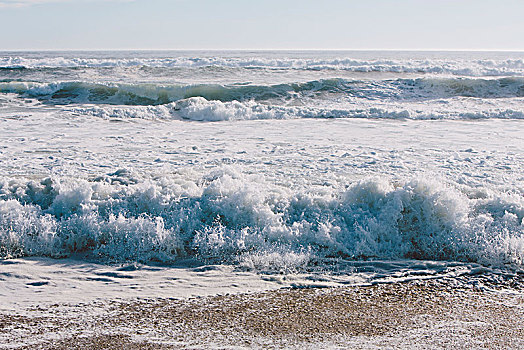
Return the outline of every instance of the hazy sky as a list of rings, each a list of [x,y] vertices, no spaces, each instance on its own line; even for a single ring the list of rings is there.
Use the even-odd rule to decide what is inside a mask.
[[[81,49],[453,49],[524,50],[524,0],[278,0],[9,0],[0,0],[0,50]]]

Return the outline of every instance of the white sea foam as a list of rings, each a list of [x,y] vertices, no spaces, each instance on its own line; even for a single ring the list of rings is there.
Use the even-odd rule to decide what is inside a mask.
[[[137,84],[74,82],[40,83],[34,82],[0,82],[0,92],[7,94],[17,94],[23,98],[37,99],[47,105],[75,105],[65,108],[77,115],[90,115],[104,118],[182,120],[205,121],[316,118],[372,118],[425,120],[430,119],[454,119],[459,120],[482,119],[524,119],[523,109],[524,82],[521,78],[485,79],[462,79],[426,78],[371,81],[330,79],[300,83],[269,85],[228,85],[206,84],[191,85]]]
[[[69,179],[46,179],[40,182],[4,178],[0,187],[0,250],[4,258],[29,255],[61,257],[79,254],[104,261],[173,262],[188,256],[208,262],[227,262],[261,269],[274,268],[295,269],[306,266],[310,261],[331,257],[354,259],[369,257],[384,259],[412,258],[430,260],[457,260],[499,265],[507,263],[521,265],[524,260],[524,202],[521,195],[489,192],[482,198],[472,198],[462,191],[438,182],[417,179],[393,183],[385,179],[372,178],[351,184],[344,190],[328,187],[322,190],[298,192],[266,183],[263,178],[247,176],[229,167],[222,171],[210,174],[196,183],[179,178],[165,177],[156,181],[122,184],[129,175],[123,172],[92,181]]]
[[[524,119],[524,112],[518,108],[521,99],[515,101],[516,106],[512,109],[507,103],[501,106],[497,104],[487,107],[483,105],[479,108],[475,101],[460,99],[453,100],[444,105],[440,103],[433,104],[425,103],[365,103],[361,102],[341,104],[337,108],[301,107],[270,105],[249,101],[242,102],[236,101],[225,102],[217,101],[209,101],[201,97],[196,97],[158,106],[131,106],[127,107],[94,105],[78,107],[69,107],[65,109],[76,115],[88,115],[107,119],[116,118],[120,119],[175,120],[208,121],[282,119],[318,118],[322,119],[341,118],[392,119],[436,120],[441,119],[464,120],[487,119]],[[465,104],[470,104],[470,108],[464,109]]]
[[[524,74],[524,62],[523,58],[507,59],[445,59],[441,58],[427,59],[361,59],[349,58],[342,56],[335,58],[268,58],[243,56],[245,57],[222,57],[218,56],[196,57],[144,58],[88,58],[57,56],[38,58],[33,58],[18,56],[8,56],[0,57],[0,68],[63,68],[90,67],[94,68],[115,67],[133,67],[140,66],[162,68],[170,68],[175,67],[192,68],[213,66],[239,68],[285,69],[308,70],[342,70],[358,72],[428,73],[433,74],[445,74],[469,76],[520,76]]]
[[[8,260],[17,257],[69,257],[107,263],[175,263],[187,268],[196,264],[219,264],[220,268],[284,273],[280,281],[275,273],[268,277],[286,286],[294,272],[319,274],[299,281],[333,281],[340,270],[352,281],[377,280],[382,260],[387,269],[413,258],[399,274],[408,279],[424,270],[417,262],[432,266],[424,276],[446,274],[455,262],[469,272],[488,266],[521,268],[523,263],[523,210],[521,121],[524,117],[524,71],[522,53],[246,53],[214,53],[2,53],[0,65],[0,255]],[[367,264],[366,276],[360,275],[359,264]]]

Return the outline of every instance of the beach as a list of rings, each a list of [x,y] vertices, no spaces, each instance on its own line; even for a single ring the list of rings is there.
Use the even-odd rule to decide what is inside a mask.
[[[524,343],[524,330],[522,326],[524,298],[523,291],[509,288],[491,289],[475,287],[466,288],[458,287],[451,281],[430,280],[354,287],[291,289],[253,293],[229,294],[187,299],[173,299],[157,298],[130,300],[102,300],[87,304],[54,304],[25,310],[26,316],[2,313],[0,317],[2,343],[10,348],[25,349],[111,349],[124,348],[128,349],[271,348],[324,348],[328,349],[347,348],[393,348],[420,349],[424,348],[445,349],[457,348],[498,349],[520,349]]]
[[[0,347],[9,349],[126,348],[522,348],[524,233],[524,132],[524,56],[523,52],[299,51],[45,51],[0,53]]]

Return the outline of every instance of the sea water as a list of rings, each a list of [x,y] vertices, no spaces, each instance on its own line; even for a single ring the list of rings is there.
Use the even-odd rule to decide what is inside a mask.
[[[470,273],[520,273],[524,262],[524,53],[496,52],[161,52],[0,52],[0,255],[4,272],[18,264],[58,269],[64,261],[75,261],[76,273],[83,274],[83,262],[109,269],[132,265],[131,271],[157,266],[167,276],[172,266],[189,273],[206,265],[228,273],[249,273],[267,283],[284,279],[348,283],[386,279]],[[19,290],[13,270],[3,276]],[[46,277],[51,284],[56,275]]]

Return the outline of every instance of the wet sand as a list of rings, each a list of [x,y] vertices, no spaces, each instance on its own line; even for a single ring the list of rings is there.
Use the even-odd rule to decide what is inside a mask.
[[[431,280],[369,286],[316,289],[288,289],[256,293],[224,295],[179,300],[173,299],[102,300],[94,303],[73,305],[57,304],[46,307],[37,307],[18,313],[0,314],[0,348],[41,349],[140,349],[263,348],[413,348],[524,349],[524,292],[513,289],[493,290],[459,287],[448,281]]]

